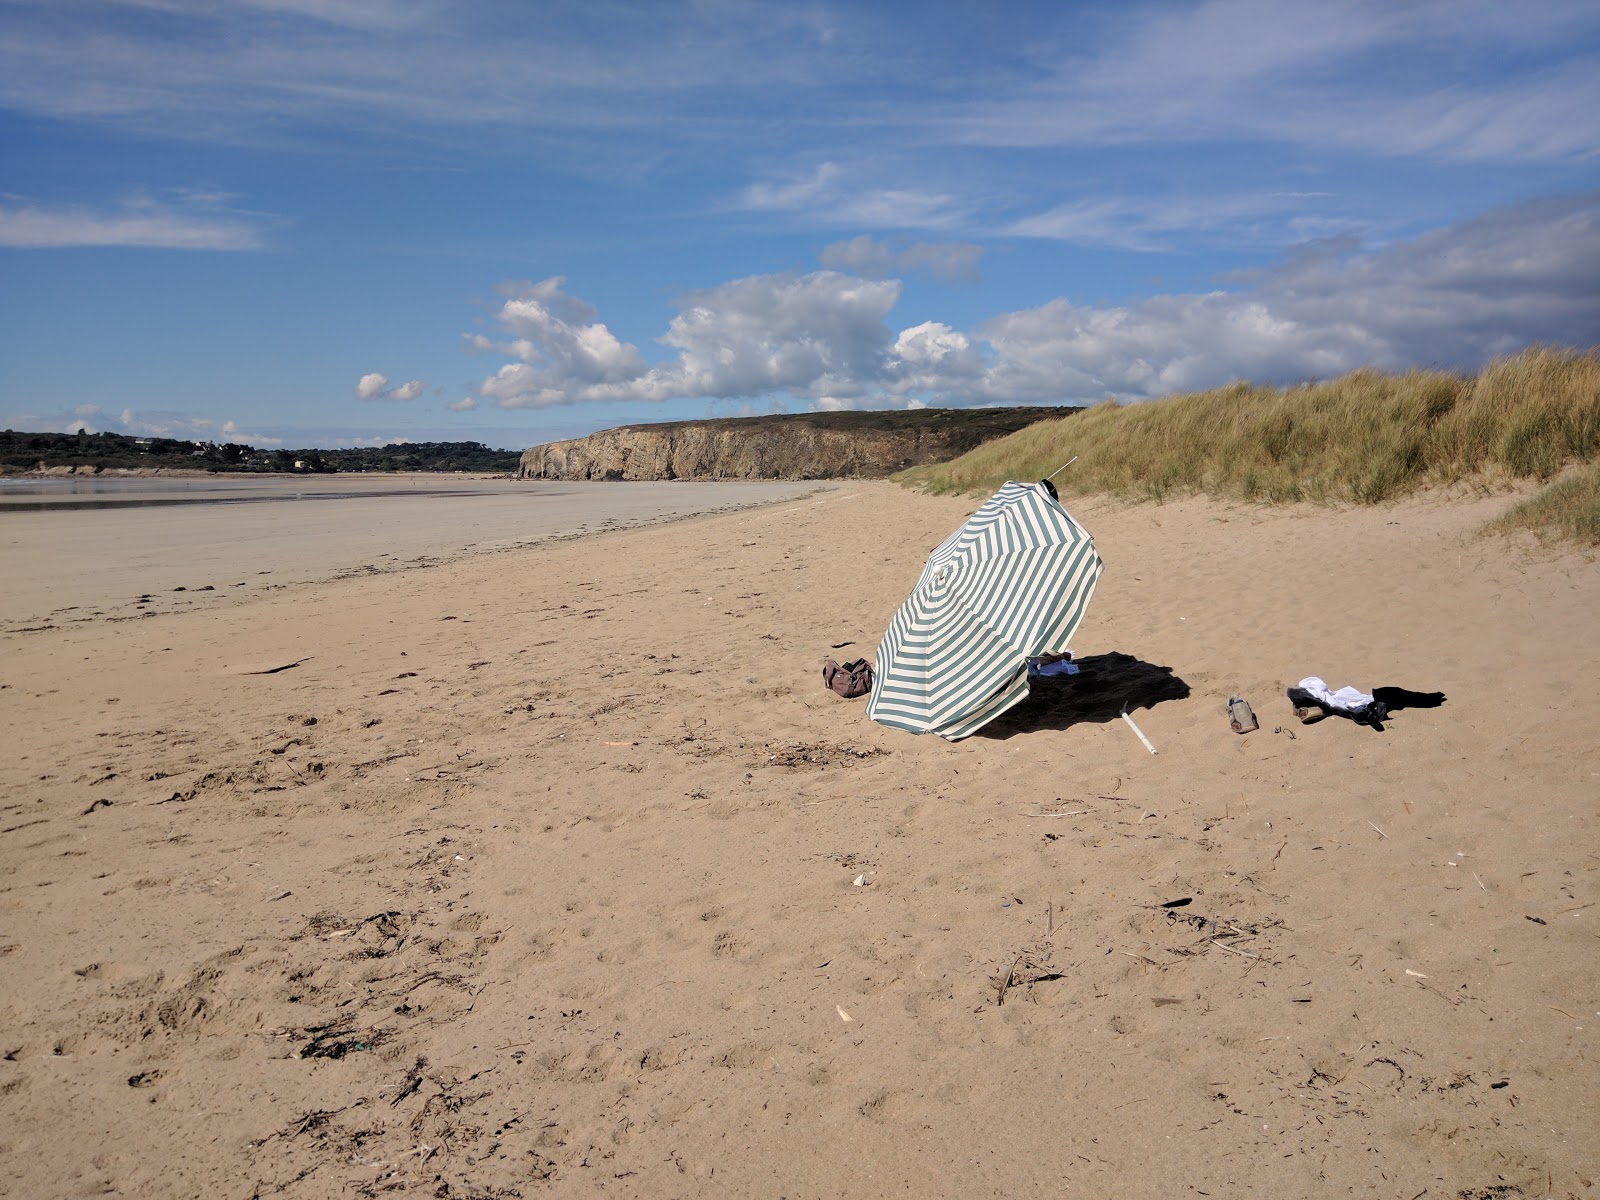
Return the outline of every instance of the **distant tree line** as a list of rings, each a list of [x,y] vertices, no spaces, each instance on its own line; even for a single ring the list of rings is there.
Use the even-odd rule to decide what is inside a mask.
[[[106,432],[68,434],[0,431],[0,466],[17,471],[66,467],[141,469],[182,469],[234,473],[315,473],[403,471],[509,473],[517,468],[520,456],[518,451],[495,450],[479,442],[424,442],[344,449],[261,450],[246,444],[137,437]]]

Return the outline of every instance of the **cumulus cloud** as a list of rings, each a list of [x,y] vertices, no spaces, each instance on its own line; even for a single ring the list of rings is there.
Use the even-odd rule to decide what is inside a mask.
[[[1333,375],[1365,364],[1395,369],[1425,363],[1465,369],[1539,341],[1584,345],[1600,340],[1600,193],[1544,199],[1486,213],[1458,225],[1385,245],[1368,246],[1354,233],[1302,244],[1271,268],[1234,276],[1212,292],[1155,296],[1122,306],[1082,306],[1065,299],[995,316],[964,331],[934,320],[895,331],[888,322],[901,285],[835,271],[751,276],[687,295],[658,343],[675,353],[652,366],[602,324],[592,307],[566,294],[560,278],[517,286],[498,316],[510,339],[469,338],[475,346],[515,357],[481,383],[478,395],[508,409],[604,401],[698,398],[752,401],[786,397],[817,408],[1092,402],[1113,394],[1132,399],[1213,386],[1238,378],[1277,383]]]
[[[408,402],[414,400],[425,390],[426,384],[419,380],[411,380],[392,389],[388,388],[388,378],[381,373],[373,372],[361,376],[355,387],[355,396],[364,401],[377,401]]]
[[[650,384],[668,394],[725,397],[783,392],[796,396],[851,395],[875,375],[890,332],[883,321],[900,297],[899,281],[870,281],[837,272],[821,271],[801,276],[787,274],[753,276],[687,295],[660,342],[679,351],[677,361],[651,372]]]
[[[959,389],[979,386],[985,371],[984,359],[967,335],[938,322],[926,322],[899,332],[892,347],[886,390],[897,396],[928,394],[955,394]]]
[[[471,397],[463,397],[463,398],[446,406],[449,411],[456,412],[463,412],[476,410],[478,407],[477,401]]]
[[[1217,385],[1238,377],[1272,383],[1332,375],[1367,364],[1396,369],[1424,363],[1468,369],[1537,341],[1587,345],[1600,338],[1600,299],[1591,282],[1600,275],[1600,194],[1551,198],[1490,212],[1453,227],[1370,250],[1352,235],[1301,246],[1271,269],[1237,275],[1234,288],[1202,294],[1156,296],[1128,306],[1088,308],[1062,300],[993,318],[976,330],[992,354],[979,394],[994,399],[1094,398],[1109,393],[1136,397]]]
[[[795,396],[849,395],[878,374],[878,362],[891,335],[883,319],[899,298],[897,281],[870,281],[826,270],[803,276],[790,274],[753,276],[687,294],[659,343],[677,352],[676,357],[650,367],[635,346],[619,341],[586,303],[564,293],[564,278],[515,285],[496,318],[513,338],[505,343],[469,334],[473,348],[509,353],[516,358],[479,384],[478,395],[506,408],[536,408],[593,401],[662,400],[687,397],[724,398],[784,393]]]
[[[500,344],[480,335],[466,335],[470,347],[512,355],[520,361],[507,364],[479,385],[478,395],[506,408],[539,408],[591,400],[644,398],[631,393],[647,368],[636,347],[618,340],[604,324],[596,321],[593,307],[563,291],[566,279],[558,276],[537,283],[517,282],[504,285],[505,299],[495,318],[513,339]]]
[[[964,282],[978,278],[978,263],[983,253],[983,247],[969,243],[940,243],[918,242],[899,249],[887,241],[861,235],[848,240],[830,244],[823,249],[820,260],[824,267],[852,272],[872,278],[920,272],[948,282]]]

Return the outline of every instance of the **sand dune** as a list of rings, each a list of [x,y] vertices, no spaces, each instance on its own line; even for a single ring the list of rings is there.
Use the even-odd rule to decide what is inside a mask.
[[[1469,536],[1498,502],[1430,500],[1357,511],[1075,504],[1107,567],[1074,649],[1095,668],[957,745],[882,729],[820,686],[823,658],[869,655],[928,552],[976,503],[853,483],[787,504],[302,587],[196,611],[6,635],[0,704],[10,745],[0,778],[0,1193],[21,1196],[1128,1196],[1595,1196],[1600,985],[1594,824],[1600,570],[1591,558]],[[1337,719],[1298,725],[1282,690],[1310,673],[1331,683],[1444,691],[1444,706],[1401,710],[1382,734]],[[1251,700],[1263,727],[1236,737],[1222,710],[1230,692]],[[1126,701],[1159,753],[1149,755],[1117,715]]]

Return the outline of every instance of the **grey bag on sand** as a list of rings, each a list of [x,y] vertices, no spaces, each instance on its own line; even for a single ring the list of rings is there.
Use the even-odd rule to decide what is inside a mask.
[[[1231,727],[1235,733],[1242,734],[1258,729],[1258,722],[1249,704],[1243,699],[1236,696],[1230,696],[1227,706]]]

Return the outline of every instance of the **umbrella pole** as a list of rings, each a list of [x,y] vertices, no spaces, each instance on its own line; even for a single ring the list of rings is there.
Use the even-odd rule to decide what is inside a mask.
[[[1075,455],[1050,475],[1045,478],[1048,480],[1053,480],[1055,476],[1059,474],[1074,462],[1076,461],[1079,456]]]
[[[1125,704],[1120,716],[1135,733],[1142,744],[1152,755],[1156,754],[1157,750],[1127,712]]]

